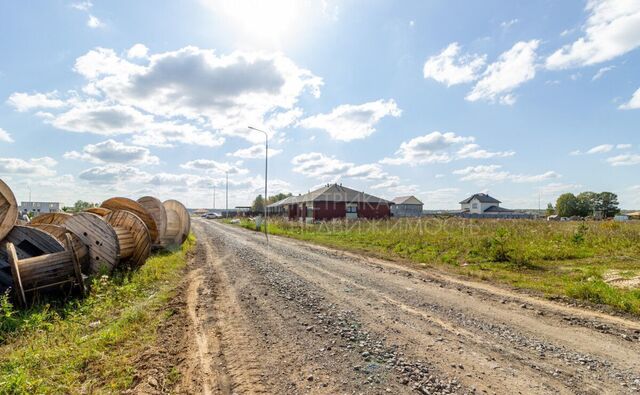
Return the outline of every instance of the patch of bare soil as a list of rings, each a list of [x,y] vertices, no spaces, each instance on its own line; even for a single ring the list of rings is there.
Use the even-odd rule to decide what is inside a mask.
[[[617,270],[611,270],[604,273],[603,279],[606,283],[614,287],[628,289],[640,288],[640,276],[625,276],[621,271]]]

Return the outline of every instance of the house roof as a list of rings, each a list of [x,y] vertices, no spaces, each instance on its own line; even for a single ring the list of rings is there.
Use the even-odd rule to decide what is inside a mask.
[[[397,197],[392,200],[392,202],[396,204],[415,205],[423,205],[423,203],[414,196],[404,196],[402,197]]]
[[[328,201],[333,202],[344,202],[353,203],[357,202],[376,203],[392,203],[386,200],[369,194],[336,184],[330,184],[305,194],[286,198],[270,205],[267,207],[276,207],[288,204]]]
[[[472,200],[477,199],[479,202],[484,203],[494,203],[498,204],[502,202],[492,197],[487,194],[481,193],[477,193],[460,202],[460,204],[466,204],[471,202]]]
[[[484,211],[485,213],[489,213],[508,212],[512,212],[514,211],[509,209],[496,206],[491,206],[485,210]]]
[[[341,202],[349,202],[386,203],[390,203],[389,201],[369,194],[336,184],[330,184],[301,196],[299,196],[295,201],[299,203],[306,202],[318,202],[322,201]]]

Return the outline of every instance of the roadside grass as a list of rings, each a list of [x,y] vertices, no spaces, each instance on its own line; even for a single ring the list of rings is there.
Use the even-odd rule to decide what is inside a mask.
[[[134,375],[134,361],[146,347],[155,341],[158,325],[171,313],[163,311],[163,306],[170,300],[181,277],[181,269],[187,264],[187,255],[195,244],[195,237],[191,234],[183,246],[175,250],[152,256],[139,270],[115,273],[110,279],[104,276],[93,281],[90,295],[84,299],[71,299],[64,302],[42,302],[26,310],[14,310],[4,295],[0,300],[0,394],[117,393],[131,386]]]
[[[307,224],[279,219],[270,220],[269,227],[270,233],[387,259],[410,262],[419,267],[432,267],[484,280],[504,283],[518,288],[536,291],[548,296],[564,296],[610,306],[622,311],[640,315],[640,290],[616,288],[606,283],[603,276],[609,271],[617,270],[631,277],[640,274],[640,222],[621,223],[613,222],[554,222],[523,220],[472,220],[456,218],[385,219],[384,221],[333,221],[316,224]],[[244,219],[238,225],[255,230],[255,223]]]

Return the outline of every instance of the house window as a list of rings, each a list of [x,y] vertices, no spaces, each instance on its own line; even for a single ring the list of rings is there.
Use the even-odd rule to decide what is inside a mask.
[[[346,213],[357,213],[357,204],[347,204],[346,209]]]
[[[477,209],[478,208],[478,204],[477,203],[473,203],[472,206],[473,209]]]

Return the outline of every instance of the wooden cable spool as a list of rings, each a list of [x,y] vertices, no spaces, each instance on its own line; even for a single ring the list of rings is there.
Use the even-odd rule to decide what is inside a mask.
[[[19,259],[25,259],[64,251],[64,245],[52,235],[42,230],[28,226],[16,225],[13,228],[0,243],[0,293],[13,285],[13,281],[10,268],[9,258],[5,247],[8,242],[13,244]]]
[[[95,214],[101,217],[104,217],[111,213],[112,211],[106,208],[100,207],[94,207],[86,210],[84,211],[89,212]]]
[[[71,235],[73,245],[77,255],[79,263],[83,273],[89,273],[89,249],[78,236],[71,232],[65,226],[48,224],[31,223],[27,225],[45,231],[53,236],[62,243],[66,240],[66,235]]]
[[[18,207],[16,199],[12,191],[6,183],[0,179],[0,240],[4,239],[16,223],[18,219]]]
[[[115,268],[119,261],[120,253],[120,246],[118,240],[118,236],[114,228],[102,218],[98,215],[87,212],[82,212],[72,216],[65,222],[64,226],[71,232],[78,236],[82,242],[86,245],[89,251],[89,273],[96,274],[102,271],[109,273]]]
[[[30,224],[43,224],[60,225],[64,225],[68,219],[69,219],[73,216],[71,214],[63,212],[59,212],[55,213],[49,213],[41,214],[35,217],[31,220]]]
[[[119,210],[129,211],[137,216],[144,222],[148,229],[152,243],[158,243],[158,228],[155,221],[149,212],[139,203],[131,199],[120,197],[115,197],[110,199],[109,199],[102,203],[101,207],[114,211]]]
[[[158,238],[154,243],[152,247],[155,248],[160,248],[163,240],[165,239],[167,226],[167,216],[165,208],[160,200],[154,197],[150,196],[144,196],[136,201],[145,208],[147,212],[151,215],[155,222],[158,230]]]
[[[116,210],[107,215],[104,219],[113,227],[116,232],[120,249],[119,260],[119,264],[128,263],[135,267],[142,266],[150,255],[151,245],[151,238],[146,224],[137,216],[129,211],[121,210]]]
[[[177,200],[168,200],[163,203],[167,217],[167,225],[165,235],[163,242],[163,246],[182,245],[186,240],[190,231],[190,216],[185,206]]]
[[[47,289],[66,286],[79,287],[84,296],[85,289],[77,254],[71,235],[66,233],[63,251],[21,259],[18,255],[16,247],[11,241],[7,243],[6,248],[11,269],[15,294],[20,304],[24,306],[27,304],[27,294]]]

